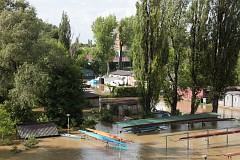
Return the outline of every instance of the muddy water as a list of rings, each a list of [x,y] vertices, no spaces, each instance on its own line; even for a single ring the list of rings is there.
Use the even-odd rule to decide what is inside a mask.
[[[240,139],[239,134],[229,135],[228,138],[228,148],[226,142],[227,138],[225,134],[224,136],[211,137],[209,141],[210,144],[208,149],[206,138],[197,139],[188,141],[187,140],[179,141],[179,138],[186,136],[186,132],[190,131],[190,136],[196,134],[202,134],[206,133],[206,129],[217,129],[229,127],[237,127],[240,125],[239,121],[233,121],[229,122],[207,123],[203,129],[201,124],[194,124],[194,126],[178,125],[170,127],[166,130],[137,134],[119,134],[119,128],[115,125],[98,124],[97,129],[116,134],[118,134],[124,138],[133,140],[133,143],[128,143],[126,147],[130,150],[124,151],[111,147],[107,150],[104,143],[91,137],[87,137],[84,139],[74,139],[63,137],[43,138],[36,149],[25,151],[21,145],[19,147],[23,152],[16,154],[9,151],[10,147],[0,147],[0,160],[62,160],[60,159],[69,160],[113,160],[117,159],[132,160],[165,159],[173,160],[171,159],[202,159],[202,155],[208,155],[209,159],[227,159],[223,154],[234,152],[238,152],[240,149]],[[74,132],[74,134],[81,135],[77,132]],[[240,159],[240,157],[236,157],[236,159]],[[166,141],[167,143],[167,150],[166,147]],[[168,135],[167,140],[166,135]]]
[[[206,123],[206,127],[202,127],[201,123],[197,123],[192,126],[184,125],[186,124],[169,126],[167,130],[158,131],[138,134],[124,134],[119,132],[121,129],[115,124],[98,124],[96,128],[103,131],[119,135],[127,139],[133,140],[133,143],[128,143],[127,146],[128,150],[124,151],[111,146],[107,150],[105,143],[90,137],[85,137],[85,139],[73,139],[64,137],[44,138],[40,139],[40,142],[37,148],[32,150],[24,150],[23,146],[19,144],[18,149],[22,150],[22,152],[17,154],[10,152],[11,147],[0,146],[0,160],[75,160],[116,160],[120,159],[125,160],[147,160],[151,159],[155,160],[162,159],[173,160],[178,159],[182,160],[189,159],[204,159],[203,156],[207,155],[210,160],[217,160],[228,159],[224,154],[236,152],[240,152],[240,133],[211,137],[209,139],[205,138],[186,140],[179,140],[179,138],[187,136],[187,132],[190,135],[206,134],[208,129],[210,133],[216,131],[226,131],[225,128],[240,129],[240,121],[212,122]],[[234,113],[227,108],[219,108],[225,115],[223,116],[227,117],[232,116]],[[199,110],[207,111],[211,111],[211,108],[204,106]],[[232,160],[240,159],[240,155],[232,158]],[[72,132],[72,134],[81,135],[79,132]],[[184,104],[183,108],[188,104]],[[234,112],[235,114],[239,112]]]

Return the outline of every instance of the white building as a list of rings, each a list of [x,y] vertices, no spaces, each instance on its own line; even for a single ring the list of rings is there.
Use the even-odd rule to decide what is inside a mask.
[[[240,108],[240,91],[230,91],[226,92],[223,100],[219,101],[219,104],[224,106],[228,106],[238,108]]]

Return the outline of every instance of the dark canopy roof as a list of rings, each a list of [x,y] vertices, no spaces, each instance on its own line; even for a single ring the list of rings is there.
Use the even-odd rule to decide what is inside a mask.
[[[132,120],[128,122],[117,122],[117,124],[121,127],[126,128],[135,127],[148,126],[153,125],[166,124],[181,123],[185,122],[184,123],[192,122],[196,120],[201,120],[213,118],[218,118],[219,115],[216,113],[203,113],[199,114],[192,114],[188,115],[174,116],[166,117],[156,118],[140,119],[136,120]]]
[[[22,138],[26,138],[30,136],[39,137],[43,137],[58,136],[59,134],[55,123],[51,122],[44,122],[42,123],[25,124],[23,124],[17,125],[17,131],[21,139]]]
[[[134,72],[132,71],[119,70],[109,73],[113,75],[127,76],[133,76],[134,74]]]

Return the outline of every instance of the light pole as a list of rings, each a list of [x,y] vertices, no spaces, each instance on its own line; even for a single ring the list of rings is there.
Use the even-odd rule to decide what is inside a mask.
[[[208,156],[206,155],[202,155],[202,157],[205,159],[203,160],[207,160]]]
[[[69,129],[70,125],[69,124],[69,120],[70,114],[67,114],[68,120],[68,135],[69,133]]]

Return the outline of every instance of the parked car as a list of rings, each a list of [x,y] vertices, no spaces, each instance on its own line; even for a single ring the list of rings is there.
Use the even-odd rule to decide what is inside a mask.
[[[160,110],[162,111],[158,110],[154,112],[156,118],[167,117],[171,116],[170,112],[164,111]]]

